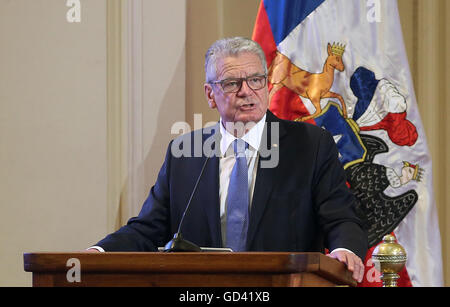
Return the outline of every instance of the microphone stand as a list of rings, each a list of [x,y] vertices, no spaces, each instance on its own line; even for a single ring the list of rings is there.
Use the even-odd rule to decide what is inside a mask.
[[[180,222],[178,229],[173,238],[173,239],[166,244],[163,251],[166,252],[201,252],[201,248],[195,244],[187,240],[183,239],[181,232],[181,227],[185,217],[186,213],[187,212],[202,176],[207,163],[210,157],[208,156],[205,161],[202,167],[201,171],[194,187],[187,205]]]

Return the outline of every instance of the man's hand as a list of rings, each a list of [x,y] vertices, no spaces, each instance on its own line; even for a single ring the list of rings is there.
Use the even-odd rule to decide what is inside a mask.
[[[357,282],[361,282],[363,278],[364,272],[364,265],[362,261],[358,256],[351,252],[344,250],[338,250],[326,255],[330,257],[334,258],[346,264],[348,270],[354,273],[353,274],[352,276]]]
[[[89,248],[80,252],[91,253],[99,253],[100,251],[94,248]]]

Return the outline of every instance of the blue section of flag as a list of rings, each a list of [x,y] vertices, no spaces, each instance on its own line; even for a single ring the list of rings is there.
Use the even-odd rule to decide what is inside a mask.
[[[313,11],[326,0],[311,0],[307,1],[301,0],[264,0],[264,6],[269,19],[270,24],[276,45],[283,41],[285,37]]]
[[[358,100],[355,106],[355,110],[352,118],[356,121],[362,116],[367,109],[371,102],[377,87],[379,80],[375,79],[375,73],[364,67],[358,67],[352,76],[350,82],[350,86],[354,94],[358,99]]]
[[[329,131],[335,138],[338,149],[340,154],[339,159],[344,166],[348,163],[363,158],[366,150],[363,146],[358,138],[356,133],[342,116],[335,105],[330,105],[327,111],[314,119],[317,125]]]

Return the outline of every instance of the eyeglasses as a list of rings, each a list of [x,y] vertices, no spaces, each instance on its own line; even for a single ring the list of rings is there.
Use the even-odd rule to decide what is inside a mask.
[[[217,81],[208,82],[211,84],[220,84],[222,88],[224,93],[234,93],[239,92],[242,86],[243,81],[246,80],[247,86],[253,90],[257,90],[261,89],[266,86],[267,75],[255,75],[257,76],[252,76],[245,78],[233,78]]]

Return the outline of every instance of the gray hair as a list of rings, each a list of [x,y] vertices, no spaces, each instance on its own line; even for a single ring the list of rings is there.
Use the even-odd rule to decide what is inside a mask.
[[[242,37],[233,37],[231,38],[227,38],[221,39],[212,44],[205,54],[205,68],[206,82],[214,81],[217,75],[216,66],[218,59],[229,56],[236,56],[242,53],[251,53],[257,55],[260,59],[262,65],[264,69],[264,73],[267,74],[267,65],[265,56],[264,52],[259,44],[252,40]]]

